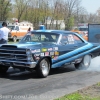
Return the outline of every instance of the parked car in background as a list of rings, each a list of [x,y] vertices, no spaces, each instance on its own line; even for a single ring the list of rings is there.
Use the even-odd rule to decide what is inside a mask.
[[[75,32],[81,35],[84,39],[88,41],[88,27],[86,26],[83,26],[76,28],[70,31]]]
[[[87,69],[89,66],[91,62],[91,58],[95,57],[99,55],[100,55],[100,47],[99,45],[90,43],[85,40],[78,34],[74,32],[69,31],[57,30],[48,30],[42,29],[44,30],[35,30],[28,33],[16,44],[5,44],[1,45],[0,50],[0,72],[2,73],[7,72],[8,69],[11,65],[14,69],[15,68],[31,71],[36,70],[38,76],[43,78],[48,76],[51,69],[52,68],[59,68],[64,66],[65,65],[74,64],[76,69]]]
[[[82,32],[86,35],[88,35],[88,26],[81,26],[77,28],[80,29],[78,30]]]
[[[8,39],[11,40],[13,40],[15,42],[20,39],[24,36],[25,36],[29,28],[31,28],[32,31],[33,29],[33,25],[30,23],[8,23],[8,27],[11,31],[8,35]]]

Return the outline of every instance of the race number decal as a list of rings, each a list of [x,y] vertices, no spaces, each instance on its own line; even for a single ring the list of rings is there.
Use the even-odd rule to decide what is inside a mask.
[[[68,35],[68,40],[69,44],[74,44],[74,40],[73,35]]]

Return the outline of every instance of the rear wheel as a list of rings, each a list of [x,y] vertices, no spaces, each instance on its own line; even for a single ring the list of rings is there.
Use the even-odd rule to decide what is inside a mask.
[[[39,77],[43,78],[47,77],[50,71],[50,63],[48,59],[46,58],[45,58],[41,60],[37,66],[37,69],[36,69]]]
[[[17,41],[17,37],[15,35],[13,38],[13,42],[16,42]]]
[[[0,73],[6,73],[9,67],[9,66],[0,65]]]
[[[89,55],[85,55],[80,63],[76,64],[75,63],[75,68],[78,69],[85,69],[89,68],[91,61],[91,56]]]

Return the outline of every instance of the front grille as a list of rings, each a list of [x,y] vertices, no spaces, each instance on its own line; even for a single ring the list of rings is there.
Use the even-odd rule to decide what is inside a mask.
[[[0,47],[11,48],[17,48],[17,46],[13,45],[3,45]]]
[[[0,48],[0,61],[4,61],[17,62],[17,61],[20,62],[26,62],[27,60],[26,49],[10,48]]]

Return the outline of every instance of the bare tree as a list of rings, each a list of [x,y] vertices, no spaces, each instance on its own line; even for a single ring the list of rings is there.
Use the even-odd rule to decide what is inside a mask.
[[[86,16],[84,16],[88,14],[86,10],[86,9],[81,6],[81,2],[77,2],[76,7],[74,14],[75,22],[74,22],[77,27],[79,22],[80,23],[87,21],[86,20]]]
[[[21,18],[25,10],[25,9],[27,6],[29,2],[29,0],[15,0],[15,6],[17,10],[17,13],[18,15],[17,16],[19,22]]]
[[[11,7],[10,0],[0,0],[0,20],[7,20],[9,11],[10,11],[10,5]]]
[[[60,29],[61,20],[63,20],[63,1],[61,0],[57,1],[59,0],[53,0],[50,6],[49,10],[52,10],[49,12],[51,12],[49,16],[50,17],[50,21],[49,30],[51,28],[56,29]]]
[[[37,29],[39,25],[40,24],[44,24],[45,25],[48,23],[46,22],[49,15],[48,16],[49,12],[49,9],[48,11],[49,7],[48,0],[40,0],[42,1],[38,0],[33,0],[35,1],[31,0],[28,6],[28,20],[32,22],[34,25],[35,29]]]
[[[87,15],[87,22],[90,23],[95,23],[99,24],[100,22],[98,19],[98,16],[95,14],[90,13],[90,14]]]
[[[74,20],[73,16],[74,18],[74,14],[77,8],[77,4],[80,3],[80,0],[66,0],[64,9],[64,13],[63,16],[64,14],[65,26],[65,30],[67,30],[71,29],[72,24],[71,26],[72,23],[69,22],[74,21],[73,18]]]
[[[41,15],[40,14],[40,8],[39,10],[40,6],[39,0],[33,0],[35,1],[31,0],[28,7],[28,20],[33,23],[35,29],[39,28],[38,27]]]
[[[16,15],[19,21],[21,20],[25,20],[29,21],[33,23],[36,29],[37,29],[39,24],[43,24],[47,26],[47,21],[49,18],[49,22],[51,20],[49,27],[49,28],[53,27],[54,21],[56,21],[56,25],[55,28],[58,29],[59,29],[59,24],[58,26],[59,20],[64,20],[65,24],[65,29],[71,29],[71,28],[74,24],[74,20],[78,22],[82,22],[84,20],[82,19],[87,20],[86,14],[85,13],[83,15],[83,11],[84,13],[86,11],[82,8],[80,4],[81,0],[15,0],[16,7],[15,5],[16,10],[15,11],[17,15]]]
[[[97,18],[96,22],[100,24],[100,8],[98,8],[98,9],[95,14],[95,15]]]

